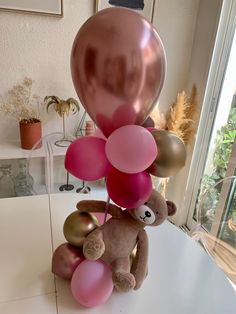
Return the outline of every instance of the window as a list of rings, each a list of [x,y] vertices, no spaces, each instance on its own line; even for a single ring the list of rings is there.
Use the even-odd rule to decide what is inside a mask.
[[[188,228],[192,228],[196,221],[196,208],[201,198],[201,192],[206,189],[215,184],[226,176],[230,176],[234,175],[235,171],[236,145],[235,141],[236,129],[236,70],[236,35],[235,28],[236,5],[235,1],[224,1],[214,50],[204,100],[199,128],[193,156],[192,164],[188,181],[186,197],[185,201],[186,205],[186,213],[188,210],[187,224]],[[227,207],[229,212],[225,215],[232,215],[234,203],[229,202]],[[215,195],[217,203],[218,199],[219,195]]]

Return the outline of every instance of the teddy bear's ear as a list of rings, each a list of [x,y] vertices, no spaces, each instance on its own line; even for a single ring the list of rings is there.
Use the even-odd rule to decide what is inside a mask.
[[[176,212],[177,209],[175,204],[171,201],[166,201],[166,202],[168,209],[168,216],[173,216]]]

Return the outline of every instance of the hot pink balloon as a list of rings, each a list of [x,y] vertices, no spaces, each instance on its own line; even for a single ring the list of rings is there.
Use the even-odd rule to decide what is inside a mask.
[[[129,208],[134,208],[139,206],[143,204],[147,201],[151,194],[152,190],[152,183],[150,175],[146,171],[134,174],[123,173],[114,168],[111,168],[108,173],[106,183],[107,190],[110,197],[116,204],[122,207]]]
[[[92,307],[103,304],[108,300],[112,293],[113,288],[112,275],[110,267],[100,260],[94,261],[85,260],[78,266],[74,273],[72,277],[71,284],[71,289],[73,297],[82,305],[86,307]]]
[[[114,131],[109,137],[106,143],[105,151],[108,159],[113,166],[119,170],[126,173],[138,173],[147,169],[153,162],[157,156],[157,146],[155,140],[150,132],[145,128],[140,126],[134,125],[127,125],[129,126],[124,126]]]
[[[66,279],[70,280],[73,274],[73,273],[77,267],[84,259],[83,252],[78,248],[73,246],[68,243],[63,243],[54,251],[52,259],[52,272],[56,275],[64,279]]]
[[[162,88],[164,80],[166,65],[166,61],[164,49],[162,42],[152,24],[148,22],[145,18],[136,12],[122,8],[111,8],[99,11],[85,22],[80,29],[75,38],[71,54],[71,69],[74,86],[81,102],[90,116],[107,137],[117,128],[126,125],[134,124],[142,125],[154,106]]]
[[[67,150],[65,160],[65,168],[74,176],[83,180],[90,181],[99,179],[106,176],[109,167],[109,163],[106,156],[105,151],[105,143],[106,143],[103,139],[90,136],[86,136],[77,139],[71,143]]]

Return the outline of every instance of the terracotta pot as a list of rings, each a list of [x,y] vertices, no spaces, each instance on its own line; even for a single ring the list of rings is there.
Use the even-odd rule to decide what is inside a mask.
[[[20,121],[19,125],[20,129],[20,131],[21,147],[24,149],[32,149],[36,143],[40,140],[42,136],[42,132],[41,121],[37,119],[35,119],[30,122]],[[41,141],[35,148],[40,148],[42,145]]]

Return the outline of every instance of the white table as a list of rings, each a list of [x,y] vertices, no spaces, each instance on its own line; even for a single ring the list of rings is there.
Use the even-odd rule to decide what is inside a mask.
[[[170,314],[236,314],[236,293],[223,273],[217,267],[201,247],[180,230],[166,221],[162,226],[147,228],[150,242],[149,274],[140,290],[128,293],[114,293],[105,305],[89,309],[84,308],[74,301],[71,294],[69,282],[54,277],[50,272],[52,250],[65,241],[62,231],[64,221],[68,214],[75,210],[75,206],[79,199],[95,198],[100,199],[104,198],[103,193],[96,192],[97,195],[60,194],[51,195],[49,204],[47,195],[7,199],[0,200],[0,314],[57,314],[83,313],[92,314],[141,314],[145,313]]]

